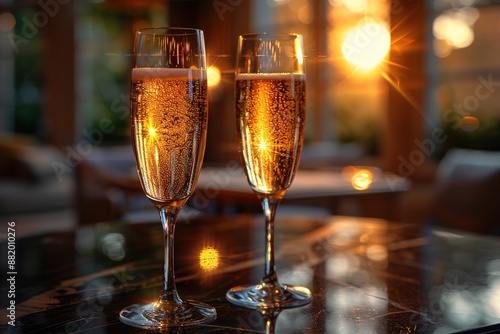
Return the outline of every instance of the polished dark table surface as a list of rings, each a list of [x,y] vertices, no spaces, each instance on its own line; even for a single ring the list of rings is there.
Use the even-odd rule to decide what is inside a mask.
[[[309,305],[272,314],[265,314],[234,306],[225,300],[224,294],[231,286],[258,282],[263,272],[264,229],[262,217],[245,215],[228,217],[190,216],[178,222],[176,230],[176,275],[179,292],[183,298],[201,300],[215,306],[218,318],[209,325],[173,330],[174,333],[330,333],[452,333],[466,331],[473,333],[500,333],[500,294],[500,239],[422,225],[407,224],[375,219],[347,217],[286,217],[278,212],[276,230],[277,240],[276,249],[278,274],[282,282],[307,286],[313,291],[313,301]],[[156,299],[161,288],[163,258],[161,224],[113,222],[82,226],[72,231],[16,239],[15,327],[7,324],[6,310],[9,285],[2,280],[0,321],[2,333],[148,333],[119,323],[118,314],[123,307],[136,302]],[[2,273],[7,274],[7,244],[2,242]],[[199,259],[203,249],[208,249],[207,257]]]

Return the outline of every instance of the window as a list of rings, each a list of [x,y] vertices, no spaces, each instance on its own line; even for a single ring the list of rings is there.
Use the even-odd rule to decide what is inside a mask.
[[[500,6],[492,2],[475,0],[465,1],[452,1],[440,0],[435,2],[436,15],[432,28],[434,38],[433,45],[433,51],[436,57],[435,67],[438,74],[434,77],[436,88],[435,95],[438,123],[446,132],[447,140],[443,147],[442,152],[451,147],[458,147],[483,150],[500,150],[500,79],[500,46],[497,42],[500,38],[500,25],[498,19],[500,15]]]
[[[386,91],[382,82],[386,64],[384,60],[390,47],[389,22],[389,1],[382,0],[372,1],[355,1],[333,0],[325,1],[303,0],[270,0],[254,2],[252,19],[253,29],[263,31],[269,30],[287,32],[297,32],[303,34],[307,57],[308,95],[308,130],[306,139],[308,143],[327,142],[344,144],[355,143],[362,147],[365,153],[376,153],[381,124],[380,120],[385,107],[385,98]]]

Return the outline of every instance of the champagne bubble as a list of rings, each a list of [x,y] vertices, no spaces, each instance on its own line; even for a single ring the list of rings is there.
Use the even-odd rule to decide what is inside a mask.
[[[161,201],[179,200],[190,196],[194,187],[194,172],[201,167],[201,154],[205,145],[207,114],[207,84],[202,75],[193,74],[191,69],[134,69],[132,73],[132,128],[134,135],[134,147],[137,153],[139,172],[145,193],[151,198]]]
[[[245,163],[245,167],[250,184],[256,191],[269,194],[286,191],[291,183],[299,162],[304,133],[305,115],[305,81],[303,75],[285,74],[239,74],[236,78],[236,107],[239,138]]]

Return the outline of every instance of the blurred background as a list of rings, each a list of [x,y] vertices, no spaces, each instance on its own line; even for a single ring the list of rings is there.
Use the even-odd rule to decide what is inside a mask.
[[[366,165],[403,177],[411,182],[411,188],[399,194],[396,202],[368,202],[356,207],[347,202],[337,207],[335,213],[370,216],[420,222],[429,220],[463,229],[487,233],[500,233],[500,163],[500,1],[490,0],[208,0],[77,0],[0,0],[0,215],[3,221],[12,220],[32,232],[124,217],[149,206],[133,181],[135,170],[131,152],[128,116],[130,66],[133,37],[136,29],[148,26],[173,26],[196,27],[204,30],[209,62],[209,130],[204,166],[225,166],[238,160],[233,99],[233,73],[238,35],[251,32],[295,32],[303,34],[307,60],[307,130],[301,168],[313,171]]]

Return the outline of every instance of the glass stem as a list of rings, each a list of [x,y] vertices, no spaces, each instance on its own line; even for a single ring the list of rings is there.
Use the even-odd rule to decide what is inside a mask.
[[[274,221],[276,210],[281,199],[279,198],[271,198],[266,196],[262,200],[262,205],[266,221],[265,224],[266,233],[265,256],[265,271],[263,279],[264,283],[272,284],[273,285],[278,284],[276,270],[275,266],[274,247]]]
[[[163,290],[160,297],[160,303],[181,304],[182,300],[179,296],[175,284],[174,261],[174,242],[175,222],[179,211],[179,207],[160,207],[159,212],[163,228],[164,244],[164,283]]]

